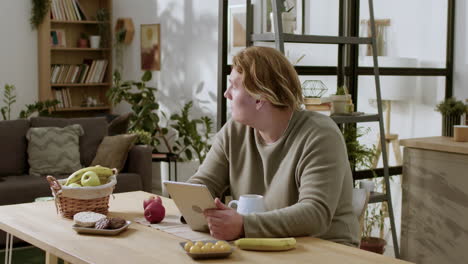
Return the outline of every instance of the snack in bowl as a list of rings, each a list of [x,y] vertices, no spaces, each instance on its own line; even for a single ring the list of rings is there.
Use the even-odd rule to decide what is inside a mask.
[[[73,219],[76,225],[83,227],[95,227],[96,222],[97,222],[102,219],[105,219],[106,217],[105,215],[93,212],[89,212],[87,211],[85,212],[80,212],[74,215]]]

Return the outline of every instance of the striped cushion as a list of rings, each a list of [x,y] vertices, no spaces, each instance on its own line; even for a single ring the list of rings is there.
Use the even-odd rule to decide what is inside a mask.
[[[30,128],[28,131],[26,136],[29,142],[28,145],[28,159],[30,167],[30,175],[40,176],[41,175],[45,175],[70,174],[82,167],[80,163],[79,138],[83,133],[83,128],[79,125],[75,124],[63,128],[53,127],[44,127]]]

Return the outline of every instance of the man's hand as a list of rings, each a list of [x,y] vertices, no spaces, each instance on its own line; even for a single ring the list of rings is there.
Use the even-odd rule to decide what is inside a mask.
[[[215,202],[217,209],[207,209],[203,212],[207,220],[210,233],[214,238],[224,240],[233,240],[239,238],[244,233],[243,226],[243,219],[242,215],[238,214],[234,209],[230,208],[225,205],[216,197]]]

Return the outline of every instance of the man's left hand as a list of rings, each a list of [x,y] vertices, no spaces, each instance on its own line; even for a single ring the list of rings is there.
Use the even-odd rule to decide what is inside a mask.
[[[214,238],[222,240],[233,240],[238,238],[243,235],[243,219],[242,215],[238,214],[237,211],[225,205],[217,198],[215,200],[216,209],[207,209],[203,212],[207,220],[210,233]]]

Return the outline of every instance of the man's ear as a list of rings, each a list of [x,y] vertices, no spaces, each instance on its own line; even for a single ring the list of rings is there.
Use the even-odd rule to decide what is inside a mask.
[[[260,110],[266,102],[265,100],[257,99],[256,102],[256,110]]]

